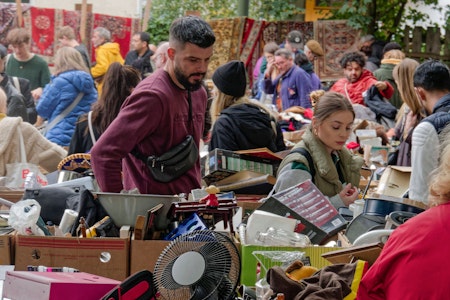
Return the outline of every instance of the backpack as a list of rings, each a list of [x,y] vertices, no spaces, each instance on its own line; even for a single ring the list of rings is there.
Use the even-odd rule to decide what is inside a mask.
[[[315,169],[313,160],[309,152],[309,151],[304,148],[300,147],[293,149],[288,155],[292,154],[293,153],[298,153],[302,155],[307,159],[308,163],[309,171],[311,175],[312,179],[311,180],[314,184],[314,180],[316,171]]]

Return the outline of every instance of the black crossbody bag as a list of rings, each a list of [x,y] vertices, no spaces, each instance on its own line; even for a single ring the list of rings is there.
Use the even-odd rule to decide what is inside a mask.
[[[199,156],[199,151],[192,135],[187,135],[184,141],[172,148],[161,156],[152,155],[148,156],[141,154],[136,148],[131,151],[131,154],[146,164],[150,171],[153,177],[156,181],[165,183],[170,182],[178,178],[194,166]],[[190,91],[188,91],[189,115],[189,121],[192,125],[192,111]]]

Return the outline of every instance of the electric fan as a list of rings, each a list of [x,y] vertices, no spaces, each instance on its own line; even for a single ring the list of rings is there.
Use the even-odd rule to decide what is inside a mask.
[[[240,259],[239,252],[235,245],[230,238],[223,234],[209,230],[197,230],[180,236],[171,242],[163,251],[159,257],[154,270],[155,283],[158,291],[162,299],[191,300],[213,299],[222,300],[227,300],[234,299],[235,293],[240,275]]]

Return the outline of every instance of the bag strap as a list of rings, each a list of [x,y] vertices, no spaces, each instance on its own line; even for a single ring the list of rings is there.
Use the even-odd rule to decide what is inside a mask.
[[[309,151],[304,148],[300,147],[293,149],[289,154],[289,155],[293,153],[298,153],[302,155],[307,159],[309,167],[309,169],[312,179],[313,184],[316,171],[315,169],[313,160],[309,152]]]
[[[15,87],[20,94],[21,92],[20,86],[20,82],[18,78],[19,77],[13,76],[12,79]]]
[[[188,88],[187,90],[187,94],[188,108],[188,122],[191,127],[192,131],[193,129],[193,124],[192,109],[192,105],[191,92]],[[130,153],[140,160],[144,162],[144,164],[147,164],[148,158],[154,156],[146,156],[138,151],[135,146]],[[192,135],[193,137],[193,132]]]
[[[147,164],[147,160],[148,156],[146,156],[140,152],[135,148],[133,148],[133,149],[130,153],[138,159],[142,161],[145,164]]]
[[[344,88],[347,99],[351,102],[351,99],[348,93],[347,87],[347,83],[345,83]]]
[[[96,143],[96,139],[94,133],[92,123],[92,111],[89,111],[88,116],[88,124],[90,135],[92,141],[92,145],[94,145]]]
[[[24,141],[21,129],[20,128],[20,123],[17,128],[18,135],[19,139],[19,147],[20,159],[22,163],[27,163],[27,161],[25,149]]]
[[[83,98],[84,94],[83,92],[80,92],[72,103],[62,112],[53,119],[45,128],[43,134],[44,132],[44,135],[52,128],[69,114],[81,100]]]

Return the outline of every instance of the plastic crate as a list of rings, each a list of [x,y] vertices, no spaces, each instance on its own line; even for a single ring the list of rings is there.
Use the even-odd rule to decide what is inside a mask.
[[[322,257],[322,254],[341,249],[340,247],[328,247],[314,246],[302,248],[298,247],[266,246],[258,245],[241,245],[241,284],[247,286],[254,287],[258,279],[266,277],[267,270],[276,265],[281,266],[284,264],[288,264],[291,262],[284,263],[283,261],[287,257],[281,252],[294,252],[292,251],[300,252],[294,256],[310,262],[310,265],[320,269],[321,268],[331,264],[329,261]],[[264,252],[274,252],[274,255],[265,254]],[[304,255],[300,256],[302,252]],[[259,262],[260,267],[257,266]]]

